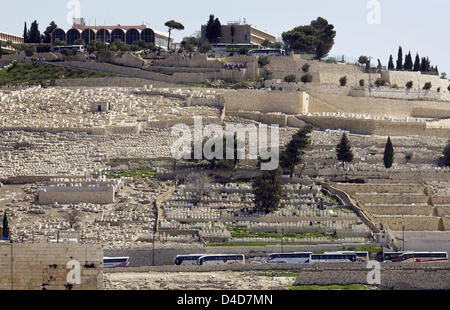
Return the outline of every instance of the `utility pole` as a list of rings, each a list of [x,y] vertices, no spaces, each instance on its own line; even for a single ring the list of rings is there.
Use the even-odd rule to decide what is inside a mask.
[[[405,226],[402,226],[403,234],[403,251],[405,251]]]
[[[153,243],[152,258],[152,266],[155,266],[155,241],[156,231],[154,231],[153,236]]]
[[[370,71],[371,64],[370,66],[371,61],[371,57],[369,56],[368,70],[369,76],[369,83],[368,87],[369,91],[369,98],[371,95],[371,69]]]

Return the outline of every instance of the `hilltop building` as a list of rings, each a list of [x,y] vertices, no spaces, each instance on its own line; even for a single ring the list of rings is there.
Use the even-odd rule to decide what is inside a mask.
[[[66,31],[60,28],[55,29],[51,34],[52,43],[59,41],[65,42],[70,45],[73,45],[76,40],[83,39],[86,44],[94,40],[95,40],[107,43],[112,43],[117,40],[121,40],[127,44],[131,44],[137,41],[141,40],[147,43],[153,43],[157,46],[163,48],[167,48],[169,38],[168,34],[156,30],[148,27],[147,25],[133,26],[116,25],[112,26],[87,26],[83,18],[74,20],[73,28]],[[173,40],[171,37],[171,43]]]
[[[21,36],[11,34],[3,32],[0,32],[0,42],[8,42],[8,41],[15,44],[23,44],[24,42],[24,38]],[[5,46],[2,47],[5,48]]]
[[[259,29],[251,25],[245,23],[235,22],[230,22],[226,25],[222,25],[221,30],[221,36],[218,43],[227,44],[255,44],[260,45],[266,40],[272,43],[276,43],[276,37],[269,33]],[[202,42],[207,42],[206,33],[206,25],[201,25],[201,38]],[[234,28],[234,36],[232,36],[233,30]]]

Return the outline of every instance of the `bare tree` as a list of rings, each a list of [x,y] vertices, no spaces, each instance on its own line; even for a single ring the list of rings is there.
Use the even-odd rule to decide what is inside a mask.
[[[64,217],[69,224],[71,229],[73,229],[73,226],[79,222],[81,218],[81,212],[77,210],[71,210],[66,213]]]
[[[186,190],[192,194],[192,201],[194,205],[198,205],[201,201],[204,196],[208,193],[210,188],[212,184],[212,180],[206,172],[201,172],[197,173],[192,173],[186,176],[185,180]]]

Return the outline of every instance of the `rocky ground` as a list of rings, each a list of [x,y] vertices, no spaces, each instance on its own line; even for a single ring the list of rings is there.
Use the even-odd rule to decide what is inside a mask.
[[[210,272],[206,273],[184,272],[161,272],[139,273],[110,273],[104,274],[104,284],[106,290],[207,290],[273,290],[286,289],[290,288],[297,278],[297,273],[287,273],[266,271],[240,272],[227,271],[225,272]]]

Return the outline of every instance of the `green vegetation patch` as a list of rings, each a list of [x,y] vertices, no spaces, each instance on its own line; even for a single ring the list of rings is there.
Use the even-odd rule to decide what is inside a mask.
[[[295,238],[299,239],[312,238],[325,237],[331,239],[333,238],[328,235],[320,233],[309,232],[291,233],[285,233],[283,234],[275,232],[249,232],[246,228],[234,226],[227,226],[227,228],[230,232],[233,238],[274,238],[278,239],[287,238]]]
[[[154,171],[150,170],[110,170],[106,172],[106,177],[109,178],[120,178],[124,177],[129,178],[150,178],[154,177],[156,173]]]
[[[207,243],[206,246],[211,247],[254,247],[280,245],[278,246],[282,246],[281,239],[279,243],[258,242],[234,242],[214,243]],[[286,243],[284,245],[295,246],[299,246],[308,245],[305,243],[292,243],[286,244]]]
[[[377,253],[381,251],[382,249],[380,247],[372,246],[362,246],[364,247],[360,247],[353,250],[356,252],[362,252]]]
[[[7,84],[38,82],[47,82],[52,80],[61,79],[91,78],[97,78],[111,76],[113,75],[109,74],[83,70],[69,69],[58,66],[36,62],[14,62],[10,68],[0,71],[0,83]]]

